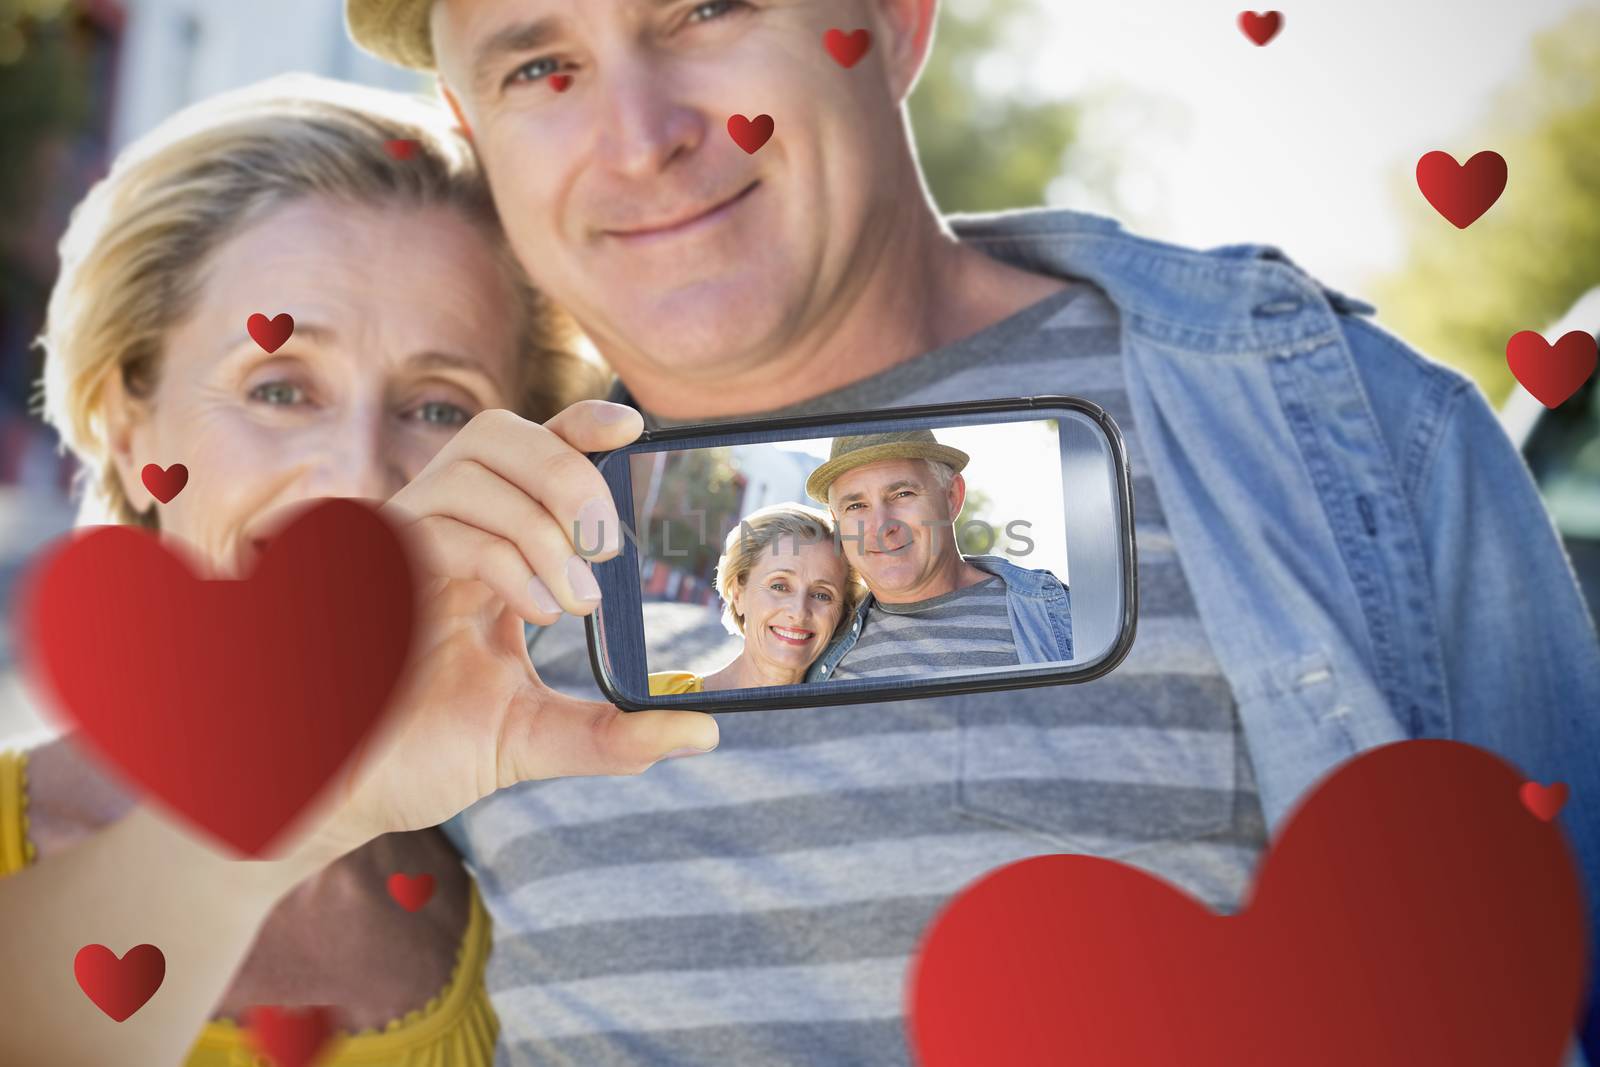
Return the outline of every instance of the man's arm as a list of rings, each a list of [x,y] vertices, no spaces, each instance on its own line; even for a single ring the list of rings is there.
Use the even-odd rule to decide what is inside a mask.
[[[1600,643],[1561,542],[1528,470],[1478,387],[1463,380],[1447,398],[1429,456],[1418,469],[1411,490],[1433,589],[1453,721],[1452,736],[1502,755],[1535,781],[1566,783],[1571,791],[1560,821],[1576,852],[1588,900],[1590,972],[1600,958]],[[1591,980],[1582,1035],[1589,1062],[1600,1064],[1600,984]]]
[[[0,882],[0,974],[7,1020],[0,1027],[0,1063],[96,1067],[114,1063],[180,1064],[251,945],[259,926],[281,896],[337,856],[312,840],[278,861],[236,861],[220,855],[146,808],[135,808],[131,814],[45,863],[37,864]],[[143,943],[155,945],[165,957],[166,973],[160,988],[144,1007],[120,1024],[107,1017],[78,989],[72,964],[80,947],[101,943],[118,956]]]

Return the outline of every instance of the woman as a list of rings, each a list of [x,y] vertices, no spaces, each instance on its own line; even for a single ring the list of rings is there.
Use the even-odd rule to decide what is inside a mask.
[[[28,979],[0,986],[0,1001],[30,1028],[0,1027],[0,1061],[171,1063],[186,1046],[191,1067],[251,1064],[237,1022],[252,1005],[332,1004],[345,1037],[326,1064],[490,1064],[497,1027],[482,981],[490,928],[469,875],[435,826],[497,786],[569,773],[636,773],[672,749],[714,747],[714,723],[627,719],[543,691],[526,660],[521,625],[593,609],[593,577],[559,532],[595,506],[562,499],[529,468],[634,439],[637,414],[593,401],[567,408],[602,385],[599,369],[575,356],[567,320],[530,290],[503,242],[489,195],[470,152],[432,106],[401,96],[297,76],[212,100],[183,112],[128,150],[74,214],[46,324],[45,413],[83,463],[89,484],[81,520],[138,524],[192,548],[219,576],[239,575],[296,503],[339,495],[378,499],[409,535],[429,580],[420,651],[393,710],[394,734],[331,790],[343,803],[280,861],[226,862],[186,840],[103,779],[64,738],[31,753],[0,756],[0,969]],[[115,908],[88,906],[98,937],[157,942],[168,958],[161,994],[115,1030],[83,1023],[88,1004],[50,960],[83,941],[81,900],[110,871],[126,889]],[[414,915],[386,895],[391,873],[434,873],[434,898]],[[159,506],[141,482],[142,466],[177,462],[191,471],[183,492]],[[293,335],[269,351],[245,332],[251,315],[292,314]],[[214,1014],[196,1040],[192,1022],[206,1003]],[[196,886],[183,870],[215,878],[215,886]]]
[[[655,672],[648,676],[650,694],[663,695],[801,683],[809,666],[824,652],[840,620],[851,616],[866,588],[841,554],[828,513],[800,504],[779,504],[756,510],[729,533],[717,567],[716,585],[724,603],[723,626],[745,642],[740,653],[726,665],[705,677],[682,671]]]

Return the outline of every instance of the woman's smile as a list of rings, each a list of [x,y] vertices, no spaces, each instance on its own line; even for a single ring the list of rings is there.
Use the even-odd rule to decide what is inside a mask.
[[[768,629],[777,639],[786,644],[802,647],[810,643],[815,636],[815,631],[773,625],[769,625]]]

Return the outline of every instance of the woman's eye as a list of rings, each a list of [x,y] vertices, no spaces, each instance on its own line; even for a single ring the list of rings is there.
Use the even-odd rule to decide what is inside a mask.
[[[430,402],[420,405],[416,410],[418,421],[437,425],[458,426],[470,421],[471,416],[461,406],[445,402]]]
[[[690,13],[689,22],[701,22],[713,20],[726,14],[740,6],[749,6],[741,0],[709,0],[697,5]]]
[[[305,396],[304,391],[297,386],[285,381],[271,381],[254,387],[249,394],[250,399],[275,406],[292,406],[304,402]]]
[[[826,602],[831,602],[833,599],[832,595],[824,591],[819,591],[818,593],[814,594],[817,598]]]
[[[543,57],[534,60],[516,69],[507,80],[507,84],[524,81],[529,82],[535,82],[559,71],[559,62],[553,58]]]

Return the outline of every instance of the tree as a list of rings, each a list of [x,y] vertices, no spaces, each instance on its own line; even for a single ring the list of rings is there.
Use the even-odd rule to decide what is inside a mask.
[[[1532,65],[1499,96],[1479,126],[1448,148],[1460,163],[1482,149],[1494,149],[1507,159],[1508,187],[1489,212],[1462,232],[1439,216],[1418,193],[1412,169],[1396,179],[1397,195],[1403,195],[1411,249],[1403,269],[1374,287],[1374,300],[1390,324],[1412,344],[1472,375],[1493,402],[1500,403],[1513,384],[1505,359],[1506,342],[1521,329],[1542,330],[1600,282],[1600,31],[1600,7],[1581,9],[1534,40]]]
[[[1035,99],[1023,92],[986,89],[979,71],[985,60],[1003,59],[1026,40],[1040,38],[1045,11],[1033,0],[987,0],[983,3],[942,4],[931,53],[909,103],[914,137],[930,191],[941,212],[986,211],[1043,204],[1047,187],[1062,171],[1069,148],[1077,137],[1081,111],[1075,103]]]

